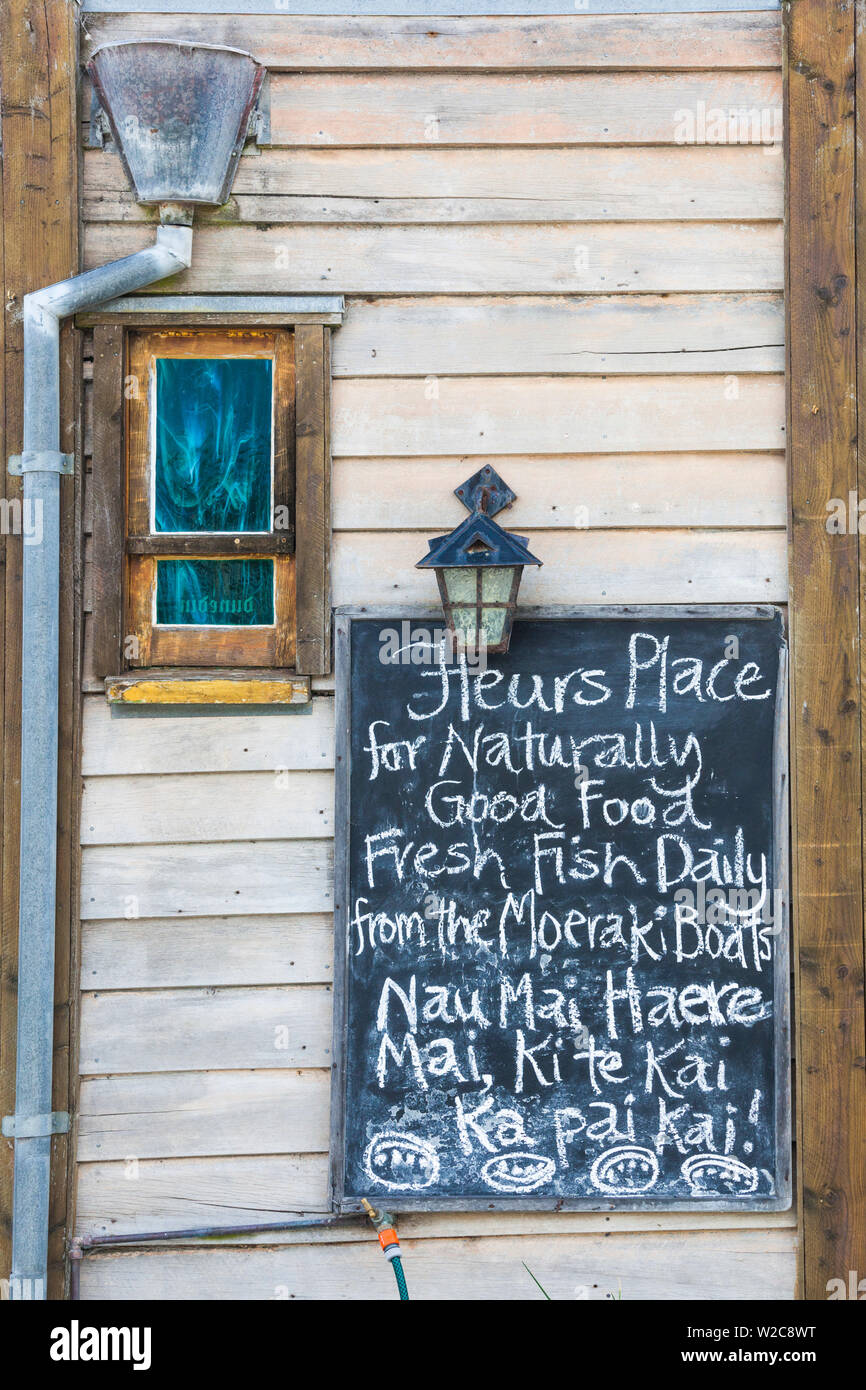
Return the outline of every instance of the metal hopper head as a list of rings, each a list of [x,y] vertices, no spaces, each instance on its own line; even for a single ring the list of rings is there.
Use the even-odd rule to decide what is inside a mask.
[[[228,199],[252,111],[263,79],[264,68],[248,53],[232,48],[168,41],[107,43],[95,52],[87,66],[139,204],[221,205]]]

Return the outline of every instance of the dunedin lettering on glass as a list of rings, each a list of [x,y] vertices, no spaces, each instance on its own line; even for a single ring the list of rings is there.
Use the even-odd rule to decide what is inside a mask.
[[[157,560],[156,623],[163,625],[194,624],[208,626],[246,626],[271,625],[274,621],[274,568],[272,559],[197,560]]]

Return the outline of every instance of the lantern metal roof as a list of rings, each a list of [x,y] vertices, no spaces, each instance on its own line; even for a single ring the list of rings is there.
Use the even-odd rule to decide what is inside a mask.
[[[491,517],[482,512],[476,512],[469,516],[454,530],[446,535],[435,537],[428,541],[429,553],[416,564],[417,568],[474,567],[532,565],[539,566],[543,563],[528,551],[528,538],[505,530]]]

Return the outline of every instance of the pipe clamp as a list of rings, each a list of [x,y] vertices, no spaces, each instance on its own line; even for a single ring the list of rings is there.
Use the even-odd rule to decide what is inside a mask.
[[[48,450],[44,451],[28,451],[8,457],[8,474],[19,476],[29,472],[54,472],[64,475],[72,475],[74,471],[74,455],[55,451]]]
[[[49,1137],[54,1134],[68,1133],[70,1126],[70,1116],[68,1112],[60,1111],[46,1114],[25,1116],[16,1114],[4,1116],[2,1120],[2,1133],[5,1137],[19,1139]]]

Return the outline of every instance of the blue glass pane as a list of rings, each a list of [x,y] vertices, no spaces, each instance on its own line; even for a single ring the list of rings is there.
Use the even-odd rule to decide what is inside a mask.
[[[209,359],[163,358],[156,360],[155,528],[156,532],[265,531],[270,530],[271,494],[272,368],[271,359]]]
[[[161,625],[200,625],[235,626],[274,625],[274,582],[273,559],[252,559],[208,560],[198,559],[158,560],[157,567],[156,622]]]

